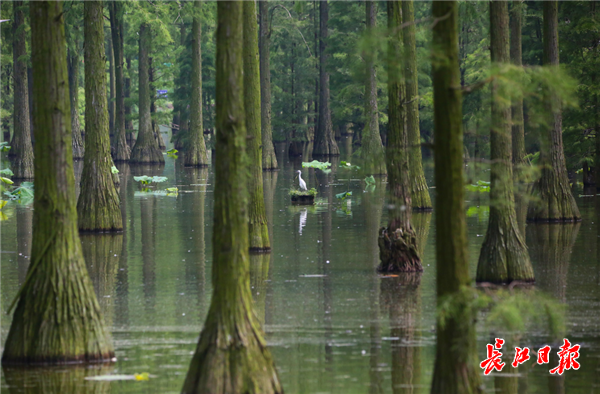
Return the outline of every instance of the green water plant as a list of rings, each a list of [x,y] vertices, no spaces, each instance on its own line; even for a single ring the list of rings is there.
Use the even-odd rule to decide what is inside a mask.
[[[314,197],[317,195],[317,191],[315,188],[311,188],[311,189],[304,191],[305,190],[291,189],[290,188],[289,195],[293,197],[298,196],[310,196]]]
[[[302,162],[302,167],[305,168],[315,168],[320,170],[327,174],[331,173],[331,169],[328,167],[331,167],[331,163],[327,162],[321,162],[317,160],[313,160],[312,162]]]
[[[11,148],[12,147],[8,145],[8,142],[0,142],[0,152],[8,152]]]
[[[153,176],[147,176],[143,175],[145,176],[134,176],[134,180],[141,183],[141,185],[145,186],[149,185],[153,183],[160,183],[164,182],[168,179],[167,177]]]
[[[489,192],[490,190],[490,182],[480,180],[475,183],[477,184],[466,185],[466,189],[467,191],[476,192]]]

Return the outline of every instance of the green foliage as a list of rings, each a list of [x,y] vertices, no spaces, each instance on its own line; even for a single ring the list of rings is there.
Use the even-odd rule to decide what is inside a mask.
[[[8,145],[8,142],[0,142],[0,152],[8,152],[11,148],[12,147]]]
[[[489,206],[472,206],[467,209],[467,217],[477,217],[479,221],[480,222],[484,222],[488,220],[489,216]]]
[[[317,191],[315,188],[311,188],[311,189],[305,191],[296,189],[290,189],[289,191],[289,195],[292,196],[310,196],[314,197],[317,195]]]
[[[351,191],[347,191],[335,195],[336,198],[343,201],[344,200],[348,197],[352,196],[352,192]]]
[[[331,171],[332,170],[328,168],[332,165],[328,162],[319,162],[318,160],[314,160],[311,162],[302,162],[302,167],[305,168],[315,168],[320,170],[324,172],[325,173],[330,173]]]
[[[13,201],[17,201],[22,204],[28,204],[33,202],[34,192],[34,186],[33,182],[22,182],[20,186],[12,190],[6,191],[5,190],[4,194],[8,199]]]
[[[118,174],[119,172],[119,171],[116,166],[113,165],[111,168],[111,173],[114,174]]]
[[[178,150],[174,148],[171,149],[166,151],[168,157],[170,157],[174,159],[177,159],[178,157],[177,152],[178,154]]]
[[[478,180],[475,184],[467,185],[465,186],[467,191],[478,192],[489,192],[490,190],[490,182],[482,181],[483,180]]]
[[[369,186],[375,186],[375,180],[373,175],[372,175],[365,177],[365,183]]]
[[[341,169],[355,171],[360,170],[361,167],[356,165],[352,165],[350,162],[342,161],[341,160],[339,168]]]
[[[147,176],[143,175],[145,176],[135,176],[133,177],[136,182],[140,182],[142,186],[143,185],[146,186],[151,184],[152,183],[160,183],[164,182],[168,179],[167,177],[153,176]]]

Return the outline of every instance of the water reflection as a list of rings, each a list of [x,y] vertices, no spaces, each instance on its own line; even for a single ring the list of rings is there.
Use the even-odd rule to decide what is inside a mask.
[[[32,237],[32,231],[33,211],[32,206],[25,206],[18,204],[16,210],[17,252],[16,258],[17,262],[18,277],[20,286],[24,282],[30,262],[30,257]]]
[[[254,304],[254,309],[260,323],[264,331],[267,288],[269,271],[270,255],[265,253],[255,254],[250,254],[250,283]]]
[[[8,388],[9,394],[107,394],[111,392],[111,382],[101,381],[86,380],[86,377],[91,377],[103,375],[111,373],[115,367],[111,364],[107,365],[77,366],[46,367],[42,368],[3,368],[3,372]]]

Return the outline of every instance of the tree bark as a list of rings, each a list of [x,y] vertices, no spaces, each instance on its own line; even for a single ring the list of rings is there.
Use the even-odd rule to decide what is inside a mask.
[[[192,64],[191,83],[192,87],[191,96],[190,121],[190,128],[188,132],[188,143],[184,153],[184,165],[189,166],[208,166],[209,162],[204,138],[202,112],[202,75],[201,52],[201,24],[200,17],[202,2],[198,1],[194,3],[194,14],[192,28]]]
[[[271,115],[271,93],[270,70],[270,33],[268,13],[269,5],[268,0],[258,1],[260,13],[260,37],[259,41],[260,49],[260,73],[261,95],[261,116],[262,138],[262,165],[263,171],[267,171],[278,170],[278,165],[272,138]]]
[[[107,46],[106,51],[108,59],[109,73],[109,80],[108,103],[109,127],[109,133],[111,142],[111,146],[115,143],[115,132],[114,128],[115,114],[115,61],[114,57],[113,44],[111,36],[109,34],[106,40]]]
[[[125,122],[125,105],[124,100],[125,96],[124,89],[124,58],[123,54],[124,48],[124,38],[123,33],[124,29],[123,22],[123,3],[118,1],[109,2],[109,8],[111,24],[112,45],[114,56],[115,103],[114,104],[114,123],[113,127],[114,139],[114,162],[129,161],[130,157],[130,149],[127,144],[127,140]]]
[[[214,202],[213,263],[213,294],[209,311],[181,393],[226,393],[230,394],[283,393],[276,371],[253,308],[249,279],[249,255],[247,199],[248,172],[245,148],[247,136],[245,122],[243,92],[243,1],[219,1],[217,5],[216,103],[217,113],[216,123],[217,127]]]
[[[150,26],[146,23],[142,23],[140,28],[139,39],[139,122],[137,139],[134,147],[131,153],[130,162],[135,163],[164,163],[164,159],[154,135],[151,117],[151,98],[149,68],[150,66],[149,54],[151,45],[151,33]]]
[[[31,139],[29,101],[27,68],[26,51],[26,34],[24,26],[25,20],[22,1],[15,1],[13,4],[13,78],[14,88],[13,97],[14,101],[13,110],[13,136],[9,153],[12,158],[11,163],[12,170],[14,174],[12,179],[31,179],[34,175],[34,154]]]
[[[81,190],[77,204],[78,222],[80,231],[120,231],[123,227],[121,214],[119,193],[115,186],[111,169],[113,164],[110,152],[110,139],[109,134],[105,80],[104,32],[103,27],[103,6],[101,1],[86,1],[84,5],[84,35],[85,93],[86,103],[85,110],[86,148],[81,184]]]
[[[243,48],[244,72],[244,101],[246,129],[248,135],[247,144],[247,151],[250,169],[249,190],[249,246],[251,252],[267,252],[271,251],[264,201],[263,189],[262,158],[261,121],[261,112],[260,107],[261,101],[257,22],[256,4],[255,0],[243,1],[243,20],[244,26],[243,30],[244,42]]]
[[[377,81],[375,65],[377,61],[376,56],[376,51],[372,48],[367,48],[363,53],[366,69],[365,92],[365,105],[364,109],[365,125],[363,133],[362,150],[363,168],[366,174],[373,175],[385,175],[387,174],[384,150],[379,130],[379,115],[377,99]],[[367,34],[373,34],[376,27],[377,4],[372,0],[365,1],[366,15],[366,26]]]
[[[411,202],[406,125],[405,88],[398,59],[401,59],[402,36],[403,32],[401,28],[402,20],[401,2],[390,0],[387,4],[388,10],[388,28],[390,32],[388,51],[388,69],[389,121],[386,154],[386,159],[391,208],[389,213],[390,218],[387,228],[380,229],[379,243],[381,264],[377,269],[381,272],[417,272],[423,270],[418,252],[416,236],[410,224]]]
[[[133,128],[133,120],[131,119],[132,107],[126,100],[125,103],[125,126],[127,139],[127,143],[130,149],[131,150],[135,144],[135,134]],[[126,60],[128,73],[126,78],[124,80],[124,92],[125,98],[130,98],[131,92],[131,82],[130,73],[132,72],[131,63],[131,59],[129,56]]]
[[[492,88],[491,129],[490,133],[491,151],[491,169],[490,210],[487,233],[480,252],[476,278],[477,282],[509,283],[515,280],[529,282],[534,281],[534,273],[530,261],[524,239],[519,229],[514,205],[513,182],[513,174],[511,158],[511,140],[510,107],[505,104],[499,93],[503,88],[500,81],[492,81]],[[510,60],[509,51],[509,24],[508,3],[504,1],[491,1],[490,7],[491,57],[492,63],[496,65],[508,64]]]
[[[79,64],[80,62],[79,55],[68,49],[68,69],[69,87],[71,111],[72,137],[73,160],[78,160],[83,159],[85,150],[80,126],[79,117]]]
[[[154,137],[160,151],[166,151],[166,146],[164,140],[161,135],[160,128],[155,116],[156,112],[156,105],[157,91],[154,82],[155,82],[154,75],[153,58],[149,56],[149,77],[151,97],[150,112],[151,116],[151,123]]]
[[[330,99],[329,78],[329,74],[327,71],[327,60],[328,56],[327,52],[328,30],[328,1],[324,0],[320,2],[320,36],[319,47],[320,55],[319,68],[320,81],[319,114],[318,125],[315,137],[313,156],[337,156],[341,153],[334,138],[329,103]]]
[[[577,205],[570,189],[570,184],[567,173],[562,138],[562,114],[560,106],[560,100],[554,93],[550,93],[547,99],[548,111],[552,113],[552,119],[541,142],[540,161],[542,168],[542,176],[534,185],[533,193],[534,197],[530,202],[527,221],[558,222],[567,222],[580,221],[581,217]],[[558,68],[559,64],[558,31],[558,1],[545,1],[543,5],[543,30],[544,42],[543,63],[545,67]]]
[[[512,161],[516,168],[525,164],[525,159],[526,153],[525,149],[524,130],[523,101],[522,97],[513,101],[511,110],[512,114]],[[522,66],[522,30],[523,4],[523,0],[513,0],[510,18],[510,57],[511,63],[517,66]]]
[[[434,1],[432,8],[433,19],[437,22],[433,28],[432,48],[435,52],[431,58],[436,59],[432,64],[432,72],[434,92],[435,162],[435,183],[437,188],[436,207],[436,232],[437,294],[438,306],[446,297],[451,297],[455,305],[452,315],[448,316],[443,325],[438,320],[437,327],[436,356],[431,390],[431,394],[451,394],[480,393],[480,372],[477,367],[475,317],[469,304],[472,302],[468,261],[464,202],[462,108],[462,96],[460,81],[458,42],[458,5],[456,1]]]
[[[402,2],[402,18],[403,22],[406,26],[403,30],[404,56],[404,76],[406,91],[405,101],[406,123],[408,138],[409,165],[412,208],[416,210],[424,211],[428,211],[432,209],[432,205],[430,196],[422,165],[421,140],[420,132],[419,113],[418,76],[416,48],[416,27],[414,21],[414,5],[412,0],[406,0]]]
[[[32,40],[32,58],[34,82],[34,129],[36,134],[35,157],[36,192],[34,199],[34,214],[31,262],[26,279],[18,295],[18,300],[2,358],[2,365],[83,362],[107,362],[115,356],[109,333],[104,324],[93,288],[84,263],[77,227],[77,213],[75,207],[75,196],[67,67],[62,2],[48,1],[37,1],[30,4]]]

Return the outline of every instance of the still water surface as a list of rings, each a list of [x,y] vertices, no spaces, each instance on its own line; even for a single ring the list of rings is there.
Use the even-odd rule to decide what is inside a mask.
[[[421,274],[383,278],[374,272],[378,263],[377,230],[386,222],[385,183],[378,182],[374,191],[364,192],[365,183],[339,169],[328,175],[304,168],[303,179],[319,191],[319,204],[313,207],[293,207],[287,192],[295,182],[294,172],[301,167],[301,159],[290,161],[280,148],[278,160],[283,170],[265,174],[264,186],[273,250],[272,254],[251,257],[251,283],[257,314],[262,322],[286,393],[429,393],[435,353],[435,213],[414,214],[413,223],[418,234],[425,271]],[[118,362],[108,366],[69,368],[62,367],[29,371],[3,370],[1,384],[1,393],[179,393],[211,299],[212,230],[214,174],[211,169],[188,169],[169,157],[164,167],[119,166],[123,199],[122,208],[126,228],[122,235],[82,235],[82,244],[89,272],[114,341]],[[579,371],[568,371],[561,377],[552,377],[546,372],[553,366],[539,366],[530,361],[516,370],[509,365],[513,358],[504,357],[509,375],[484,377],[485,392],[522,393],[600,393],[600,283],[599,214],[593,198],[577,198],[584,222],[577,225],[527,225],[526,238],[538,281],[536,285],[567,305],[567,338],[582,345]],[[3,344],[11,323],[6,311],[27,273],[31,235],[32,207],[9,203],[3,210],[8,218],[1,225],[1,332]],[[473,276],[487,224],[485,195],[468,194],[468,215],[469,259]],[[176,186],[181,192],[176,196],[142,193],[133,179],[133,175],[161,175],[169,178],[159,189]],[[146,373],[156,376],[148,381],[105,382],[85,380],[90,375]],[[548,342],[546,329],[532,326],[519,342],[536,350]],[[481,361],[485,355],[485,344],[500,334],[497,327],[487,327],[483,322],[478,325],[478,354]],[[350,202],[340,203],[334,195],[349,190],[353,192]],[[431,163],[426,162],[427,182],[433,186]],[[347,149],[341,159],[351,159]]]

